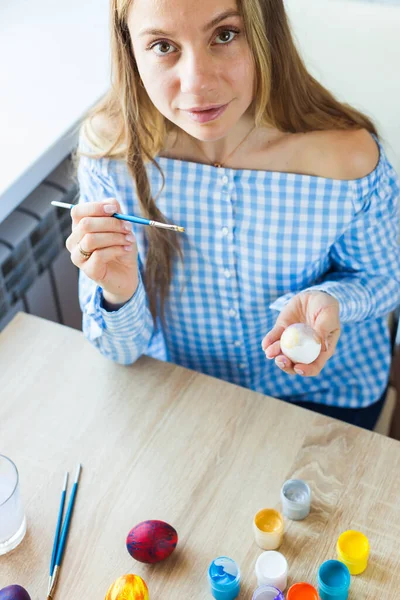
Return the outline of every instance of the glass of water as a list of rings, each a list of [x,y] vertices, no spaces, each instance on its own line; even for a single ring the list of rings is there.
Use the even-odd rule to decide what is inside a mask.
[[[26,520],[20,496],[19,475],[16,465],[10,459],[5,456],[0,454],[0,555],[5,554],[15,548],[21,542],[25,535],[26,531]]]

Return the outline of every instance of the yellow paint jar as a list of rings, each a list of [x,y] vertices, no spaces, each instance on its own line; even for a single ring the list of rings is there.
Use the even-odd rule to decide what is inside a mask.
[[[348,568],[351,575],[358,575],[365,571],[368,563],[369,551],[370,551],[368,538],[363,533],[352,530],[348,530],[340,535],[337,544],[337,552],[339,561],[343,562]]]
[[[253,529],[256,543],[261,548],[265,550],[276,550],[281,545],[284,531],[284,521],[282,515],[278,510],[267,508],[259,511],[255,516],[253,522]]]

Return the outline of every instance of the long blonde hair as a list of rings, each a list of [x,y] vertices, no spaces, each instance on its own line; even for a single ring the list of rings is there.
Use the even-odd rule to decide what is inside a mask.
[[[237,0],[238,8],[243,17],[246,36],[254,57],[256,73],[256,84],[254,104],[256,126],[271,126],[283,132],[299,133],[320,130],[347,130],[364,128],[378,136],[374,123],[365,115],[346,104],[340,102],[308,72],[295,46],[282,0]],[[153,105],[141,81],[134,56],[127,21],[128,11],[133,0],[110,0],[112,84],[107,94],[87,115],[83,123],[83,133],[95,152],[88,156],[98,159],[102,158],[119,159],[125,161],[134,181],[142,216],[150,219],[166,222],[152,195],[145,164],[151,162],[159,169],[155,158],[164,147],[170,124]],[[163,319],[165,301],[168,295],[172,274],[173,258],[181,255],[178,237],[175,233],[153,228],[146,228],[148,248],[144,281],[149,300],[150,309],[154,320],[159,316]],[[106,129],[95,124],[99,122],[109,124]]]

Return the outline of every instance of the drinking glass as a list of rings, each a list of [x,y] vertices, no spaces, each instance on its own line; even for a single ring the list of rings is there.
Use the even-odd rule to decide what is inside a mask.
[[[0,555],[5,554],[18,546],[24,537],[26,532],[26,520],[20,496],[19,474],[16,466],[10,458],[0,454]]]

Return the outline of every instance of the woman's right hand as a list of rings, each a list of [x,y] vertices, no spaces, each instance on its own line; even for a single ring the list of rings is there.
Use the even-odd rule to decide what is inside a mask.
[[[72,223],[72,232],[66,241],[66,246],[71,255],[71,261],[102,288],[104,300],[111,305],[121,305],[126,303],[135,293],[138,283],[138,272],[137,247],[130,223],[111,216],[113,213],[120,212],[120,206],[116,199],[112,198],[106,201],[81,204],[75,205],[71,211]],[[86,258],[81,252],[91,254]]]

